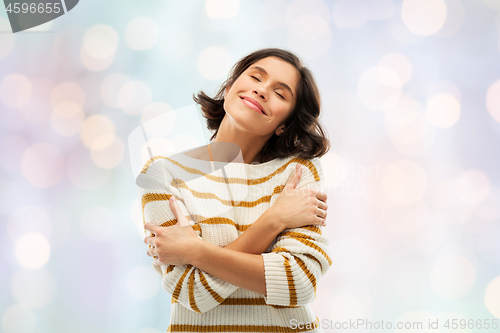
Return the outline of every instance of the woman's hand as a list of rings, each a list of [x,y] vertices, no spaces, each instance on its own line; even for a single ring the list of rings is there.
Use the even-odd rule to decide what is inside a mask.
[[[151,246],[147,252],[148,256],[155,258],[154,265],[158,266],[163,265],[184,265],[190,263],[196,251],[197,245],[202,240],[198,237],[186,218],[183,214],[175,198],[172,196],[169,201],[172,210],[177,220],[175,225],[167,227],[158,226],[151,223],[147,223],[143,226],[154,235],[150,237],[145,237],[144,242]]]
[[[323,192],[310,189],[295,189],[298,183],[302,173],[301,165],[298,163],[296,169],[292,177],[278,197],[275,203],[270,209],[283,228],[295,228],[308,225],[320,225],[325,226],[326,213],[327,207],[327,195]]]

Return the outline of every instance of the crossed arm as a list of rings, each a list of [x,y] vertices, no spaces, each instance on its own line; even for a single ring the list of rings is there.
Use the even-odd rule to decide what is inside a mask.
[[[223,248],[204,241],[196,235],[195,226],[180,227],[176,226],[160,229],[149,229],[158,236],[164,231],[171,236],[168,240],[164,239],[161,244],[169,244],[169,252],[175,255],[175,250],[182,254],[175,260],[164,260],[171,265],[167,267],[163,266],[163,276],[162,283],[165,290],[173,295],[173,299],[195,312],[206,312],[223,302],[228,297],[239,287],[261,293],[268,304],[287,306],[295,306],[309,303],[314,299],[316,290],[316,278],[324,274],[331,264],[326,247],[328,243],[318,227],[312,226],[283,230],[287,227],[279,219],[275,210],[269,209],[241,235],[235,241]],[[162,200],[158,200],[162,207],[144,207],[145,220],[158,222],[172,219],[172,212],[176,213],[176,220],[184,219],[184,214],[177,213],[175,209],[169,210],[167,201],[170,195],[164,195]],[[264,253],[276,238],[276,240],[271,253]],[[163,218],[151,212],[160,212],[165,214]],[[153,252],[150,248],[148,255],[153,256]],[[185,248],[188,243],[190,248]]]

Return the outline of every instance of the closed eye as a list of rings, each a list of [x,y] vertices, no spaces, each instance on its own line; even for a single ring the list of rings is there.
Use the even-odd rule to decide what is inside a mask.
[[[257,77],[253,76],[250,76],[253,78],[260,82],[261,82]]]
[[[276,92],[276,94],[282,98],[283,99],[285,98],[280,94]]]

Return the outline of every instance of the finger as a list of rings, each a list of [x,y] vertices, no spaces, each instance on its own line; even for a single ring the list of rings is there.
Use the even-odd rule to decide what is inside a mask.
[[[316,215],[322,219],[326,219],[327,215],[327,212],[325,210],[318,208],[317,211]]]
[[[149,222],[144,224],[144,229],[149,231],[154,234],[156,234],[157,230],[158,230],[159,226],[157,226],[152,223]]]
[[[152,246],[153,246],[157,245],[155,243],[155,237],[145,237],[144,240],[145,244]]]
[[[156,249],[157,248],[149,248],[147,251],[147,255],[151,257],[157,257],[158,255]]]
[[[171,207],[172,212],[173,212],[176,219],[177,219],[178,216],[177,207],[174,203],[175,203],[174,200],[175,202],[175,197],[173,196],[172,195],[169,199],[170,209]]]
[[[328,209],[328,205],[324,202],[319,200],[317,202],[317,207],[321,209],[326,211]]]
[[[295,189],[300,179],[302,172],[302,168],[301,164],[297,163],[295,172],[294,173],[291,178],[285,186],[288,190],[288,188]]]
[[[327,195],[326,193],[321,191],[317,191],[316,194],[316,198],[324,202],[328,201],[327,200]]]
[[[173,205],[175,210],[177,213],[176,215],[177,221],[176,225],[183,227],[184,226],[189,226],[189,224],[187,220],[183,214],[181,209],[179,205],[177,200],[173,197],[172,196],[173,200],[171,200],[171,205]],[[180,219],[179,217],[180,215]]]

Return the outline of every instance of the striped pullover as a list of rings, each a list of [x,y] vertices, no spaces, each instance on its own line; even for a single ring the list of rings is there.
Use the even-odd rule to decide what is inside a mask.
[[[170,324],[167,332],[322,332],[317,318],[309,305],[315,298],[318,279],[326,273],[332,263],[327,246],[329,242],[317,225],[283,230],[262,255],[264,264],[266,287],[266,296],[228,283],[190,265],[175,266],[171,265],[154,266],[162,277],[162,287],[172,295]],[[168,201],[172,194],[177,198],[182,211],[199,237],[205,241],[221,247],[228,245],[239,236],[268,209],[272,206],[294,172],[297,163],[302,164],[302,174],[297,188],[323,189],[323,176],[320,160],[316,158],[309,160],[295,157],[279,158],[260,164],[231,163],[224,166],[219,162],[203,161],[179,154],[174,157],[156,156],[147,162],[137,180],[139,194],[142,199],[143,221],[163,226],[171,226],[177,222]],[[214,169],[201,170],[210,166],[216,165]],[[303,328],[298,328],[296,323],[303,323]]]

